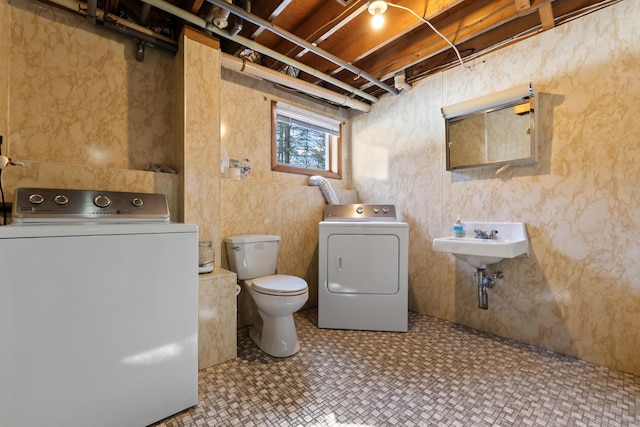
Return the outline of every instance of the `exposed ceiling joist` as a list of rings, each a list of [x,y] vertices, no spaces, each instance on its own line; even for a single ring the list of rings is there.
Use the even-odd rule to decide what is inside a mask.
[[[553,28],[555,25],[554,15],[551,3],[547,3],[538,10],[543,30],[547,30]]]
[[[520,12],[523,12],[527,10],[531,7],[530,0],[515,0],[516,9]]]
[[[359,67],[364,67],[373,71],[374,75],[380,78],[391,75],[424,59],[450,49],[449,45],[429,28],[424,26],[404,35],[388,45],[383,49],[377,51],[356,62]],[[449,38],[453,43],[458,44],[498,26],[511,19],[516,15],[512,0],[480,0],[475,2],[473,10],[463,8],[436,22],[433,22],[442,34]],[[323,69],[323,64],[317,59],[311,62],[315,68]],[[345,43],[355,42],[352,36]],[[344,77],[341,73],[339,78]]]
[[[313,45],[302,38],[294,34],[240,8],[232,4],[225,3],[225,0],[206,0],[217,6],[228,10],[240,17],[263,27],[275,34],[297,45],[302,46],[328,61],[350,71],[358,76],[361,76],[370,82],[383,89],[391,93],[398,94],[396,89],[380,81],[365,71],[355,66],[335,55],[327,51]]]
[[[459,65],[455,50],[420,19],[408,11],[389,6],[383,16],[385,23],[381,29],[373,29],[367,0],[236,0],[231,5],[230,0],[161,0],[198,18],[198,25],[214,37],[219,36],[221,51],[233,55],[248,49],[261,54],[250,56],[259,64],[278,71],[285,64],[298,69],[297,78],[364,102],[373,102],[384,92],[398,93],[393,76],[402,71],[409,83],[447,67]],[[481,53],[497,49],[544,30],[560,25],[576,16],[609,6],[623,0],[392,0],[394,5],[405,7],[428,21],[456,47],[465,61],[477,58]],[[123,23],[130,21],[142,28],[156,36],[137,44],[153,46],[153,42],[169,36],[176,46],[183,25],[194,25],[192,21],[183,20],[179,12],[159,7],[142,9],[142,0],[109,0],[105,7]],[[230,23],[238,24],[244,20],[242,27],[235,25],[233,32],[200,22],[211,13],[212,3],[231,12]],[[252,22],[243,16],[247,11],[260,19]],[[87,0],[74,0],[86,5]],[[42,0],[52,2],[62,0]]]

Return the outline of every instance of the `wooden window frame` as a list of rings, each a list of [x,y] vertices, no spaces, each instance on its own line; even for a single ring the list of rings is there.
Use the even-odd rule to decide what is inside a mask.
[[[329,148],[327,159],[329,166],[327,170],[310,168],[304,168],[283,164],[277,162],[277,103],[280,101],[272,101],[271,105],[272,119],[272,158],[271,167],[272,171],[299,174],[312,176],[317,175],[327,178],[342,179],[342,124],[340,124],[340,136],[336,136],[330,135]],[[286,103],[281,104],[290,105]]]

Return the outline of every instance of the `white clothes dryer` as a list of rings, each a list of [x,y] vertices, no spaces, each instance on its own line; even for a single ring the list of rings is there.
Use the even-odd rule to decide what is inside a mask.
[[[318,328],[407,332],[408,328],[408,224],[397,220],[394,205],[351,204],[347,205],[326,205],[323,221],[319,225],[319,275]]]

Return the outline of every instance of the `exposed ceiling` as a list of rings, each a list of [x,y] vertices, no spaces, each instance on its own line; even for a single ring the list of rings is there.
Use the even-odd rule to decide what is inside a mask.
[[[422,21],[406,10],[390,6],[383,15],[385,24],[379,29],[373,29],[367,0],[232,0],[190,0],[112,0],[77,0],[91,9],[91,2],[97,2],[98,16],[106,10],[123,20],[132,21],[158,35],[161,43],[176,41],[183,25],[199,27],[220,40],[223,53],[236,56],[249,52],[251,60],[271,69],[285,72],[297,78],[368,103],[387,92],[396,93],[394,75],[403,72],[410,83],[448,67],[460,66],[457,54],[451,46]],[[623,0],[399,0],[392,3],[409,9],[427,20],[455,46],[466,65],[471,66],[475,58],[484,53],[562,24],[577,17]],[[214,17],[220,15],[220,9],[231,9],[227,27],[213,25]],[[175,5],[190,19],[180,18],[166,9]],[[299,65],[286,69],[286,58]],[[256,46],[260,47],[262,54],[257,54]]]

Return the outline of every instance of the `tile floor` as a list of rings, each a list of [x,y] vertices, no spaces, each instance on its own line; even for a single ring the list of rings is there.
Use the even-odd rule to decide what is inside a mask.
[[[552,426],[640,426],[640,377],[616,371],[415,313],[409,315],[409,333],[394,333],[317,329],[317,310],[305,310],[294,315],[302,351],[290,358],[280,359],[270,357],[258,350],[247,337],[248,328],[239,329],[238,358],[200,371],[199,405],[155,424],[159,427],[192,426]]]

